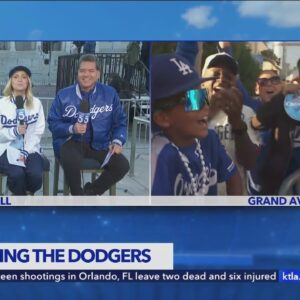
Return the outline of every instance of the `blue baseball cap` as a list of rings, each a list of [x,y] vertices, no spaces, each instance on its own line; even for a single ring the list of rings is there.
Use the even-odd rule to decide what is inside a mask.
[[[160,99],[166,98],[197,87],[200,84],[209,78],[201,78],[196,71],[192,65],[183,57],[174,53],[169,53],[158,55],[153,57],[152,61],[151,74],[151,97],[152,103]]]
[[[11,78],[16,72],[21,71],[25,72],[28,76],[29,77],[31,77],[31,72],[27,67],[20,65],[18,66],[17,66],[11,69],[9,73],[9,78]]]

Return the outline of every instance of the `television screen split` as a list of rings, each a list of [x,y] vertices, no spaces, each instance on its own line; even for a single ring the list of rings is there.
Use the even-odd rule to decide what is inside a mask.
[[[130,196],[256,195],[300,195],[300,88],[299,74],[300,42],[165,42],[45,41],[20,42],[0,41],[1,78],[0,123],[0,187],[2,195],[48,195],[99,196],[103,195]]]

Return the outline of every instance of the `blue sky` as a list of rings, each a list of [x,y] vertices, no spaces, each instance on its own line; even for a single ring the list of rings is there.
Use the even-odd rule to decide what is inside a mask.
[[[299,40],[300,17],[300,3],[296,1],[178,1],[111,1],[22,1],[1,1],[0,6],[1,15],[0,24],[0,39],[5,40],[51,39],[56,40],[92,39],[99,40],[219,40],[225,39],[230,40]]]

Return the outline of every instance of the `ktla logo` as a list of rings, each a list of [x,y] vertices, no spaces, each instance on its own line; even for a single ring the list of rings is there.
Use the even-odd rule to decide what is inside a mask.
[[[173,58],[169,60],[174,63],[178,68],[179,72],[183,73],[182,74],[182,75],[186,75],[192,73],[193,73],[193,72],[189,65],[186,64],[180,60],[176,60],[176,58]]]

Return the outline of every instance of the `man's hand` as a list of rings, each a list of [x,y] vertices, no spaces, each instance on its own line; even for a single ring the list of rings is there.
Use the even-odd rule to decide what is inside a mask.
[[[74,124],[73,129],[75,134],[84,134],[86,133],[87,125],[88,124],[78,123],[78,122]]]
[[[284,83],[283,86],[283,94],[298,94],[300,90],[300,85],[297,83]]]
[[[240,129],[242,123],[241,116],[242,108],[243,104],[242,99],[242,95],[237,87],[232,87],[228,88],[223,88],[213,95],[210,101],[210,110],[214,113],[220,110],[222,110],[227,114],[229,123],[231,124],[233,129]]]
[[[122,147],[121,145],[113,143],[114,144],[109,145],[109,150],[114,154],[119,154],[121,153],[123,148]]]
[[[17,130],[20,135],[24,135],[26,133],[27,125],[25,124],[21,125],[20,124],[17,128]]]
[[[19,161],[24,161],[22,162],[26,163],[26,157],[22,155],[16,160]]]

